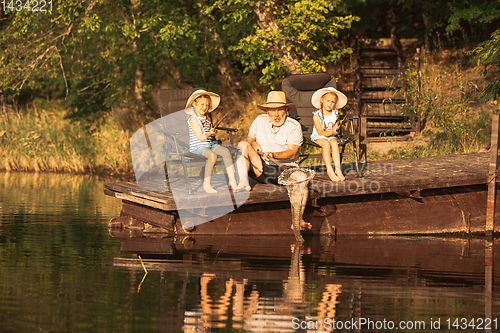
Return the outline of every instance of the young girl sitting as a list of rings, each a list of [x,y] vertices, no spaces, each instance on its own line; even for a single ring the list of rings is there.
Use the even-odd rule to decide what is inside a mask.
[[[220,96],[214,93],[203,90],[197,90],[190,96],[186,105],[186,112],[192,116],[188,119],[189,129],[189,136],[190,152],[207,157],[204,174],[203,189],[208,193],[217,193],[210,183],[213,170],[218,155],[222,156],[229,180],[229,184],[233,190],[236,189],[235,171],[230,152],[227,148],[222,146],[212,138],[218,131],[213,128],[210,120],[208,114],[218,107],[220,100]]]
[[[342,173],[340,163],[340,156],[337,138],[340,126],[338,110],[346,105],[348,99],[344,94],[332,87],[329,87],[320,89],[313,94],[311,102],[314,107],[319,109],[313,112],[313,117],[314,127],[311,135],[311,139],[322,147],[322,152],[323,160],[327,169],[327,174],[332,181],[345,181],[345,178]],[[332,157],[335,168],[335,173],[332,167]]]

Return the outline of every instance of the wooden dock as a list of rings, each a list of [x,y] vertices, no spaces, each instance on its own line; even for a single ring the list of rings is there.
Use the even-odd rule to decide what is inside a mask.
[[[485,229],[489,153],[441,156],[428,158],[378,161],[365,164],[363,177],[355,177],[353,172],[347,174],[345,182],[331,182],[324,172],[319,171],[311,183],[309,201],[303,218],[313,225],[312,234],[330,235],[339,234],[353,235],[358,234],[376,234],[381,235],[398,234],[471,233],[483,233]],[[291,235],[291,216],[288,195],[285,187],[255,183],[250,193],[230,193],[233,205],[243,200],[245,203],[229,213],[210,220],[211,211],[221,205],[227,205],[227,200],[219,200],[223,194],[205,194],[201,188],[192,194],[176,194],[176,201],[170,191],[155,192],[143,190],[134,182],[105,184],[105,193],[122,200],[122,216],[110,220],[110,228],[125,234],[139,236],[158,233],[205,235]],[[196,225],[193,230],[186,230],[180,225],[179,214],[181,210],[189,211],[193,218],[202,217],[211,222]],[[342,165],[347,171],[353,169],[350,165]],[[495,220],[500,218],[497,213]]]

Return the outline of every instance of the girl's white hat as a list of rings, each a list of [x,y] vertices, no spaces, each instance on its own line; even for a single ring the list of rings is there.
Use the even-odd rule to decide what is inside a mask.
[[[214,110],[219,106],[220,100],[220,96],[217,94],[212,92],[208,92],[200,89],[193,92],[189,98],[186,105],[186,109],[187,109],[193,106],[193,103],[197,97],[204,95],[208,95],[210,97],[211,101],[211,106],[208,112],[212,112]],[[193,114],[193,111],[189,112],[186,113],[190,114]]]
[[[343,93],[332,87],[328,87],[317,90],[312,97],[311,102],[314,107],[321,110],[321,106],[320,101],[321,97],[327,93],[334,93],[338,96],[338,100],[335,107],[339,109],[343,107],[347,104],[347,97]]]

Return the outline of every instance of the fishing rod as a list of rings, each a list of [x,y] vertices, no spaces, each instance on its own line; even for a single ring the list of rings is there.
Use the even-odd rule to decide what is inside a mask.
[[[228,115],[230,115],[228,114],[234,111],[233,109],[231,110],[230,110],[223,115],[215,124],[213,127],[213,128],[217,129],[224,118]]]

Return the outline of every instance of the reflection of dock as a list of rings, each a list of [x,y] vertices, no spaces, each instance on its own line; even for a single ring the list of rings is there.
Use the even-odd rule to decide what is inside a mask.
[[[347,320],[373,317],[374,313],[392,318],[389,312],[381,313],[378,307],[383,303],[387,312],[392,306],[397,313],[403,305],[390,301],[396,300],[429,307],[440,306],[448,317],[459,317],[464,309],[456,305],[457,300],[478,305],[474,312],[466,312],[476,316],[489,313],[495,315],[499,305],[493,293],[494,286],[499,286],[500,264],[492,254],[500,250],[499,245],[473,238],[395,237],[339,237],[335,240],[329,237],[314,237],[307,239],[301,248],[293,248],[294,237],[198,237],[161,239],[171,245],[170,251],[160,256],[158,252],[150,256],[141,244],[139,251],[149,272],[161,272],[162,297],[172,297],[175,304],[159,314],[161,328],[193,329],[198,328],[257,329],[266,322],[271,332],[282,332],[291,328],[293,318],[320,320],[324,318]],[[104,258],[104,268],[131,271],[131,278],[144,270],[138,258]],[[426,319],[437,314],[431,310],[413,314],[415,319]],[[133,240],[124,240],[128,251],[134,252]],[[146,285],[154,279],[154,273],[145,280]],[[273,241],[276,251],[270,251]],[[161,243],[159,238],[152,243]]]
[[[348,174],[346,182],[333,183],[322,173],[318,173],[312,182],[309,201],[304,216],[313,226],[312,234],[423,234],[449,232],[484,232],[486,215],[488,165],[489,157],[486,152],[477,154],[440,156],[428,158],[371,162],[365,166],[363,177],[357,178]],[[227,205],[227,200],[219,200],[219,194],[206,194],[199,191],[192,195],[178,194],[175,202],[171,191],[155,192],[143,190],[135,183],[105,184],[105,193],[122,200],[122,215],[109,223],[112,228],[122,228],[131,225],[142,230],[145,223],[161,229],[145,229],[145,231],[161,231],[179,234],[267,235],[292,234],[290,229],[291,219],[289,199],[285,188],[260,184],[255,185],[245,203],[228,214],[211,219],[221,204]],[[178,218],[180,210],[189,212],[194,220],[203,219],[211,222],[198,225],[191,231],[183,230]],[[230,199],[236,208],[238,200],[245,200],[247,195],[241,193],[231,194]]]

